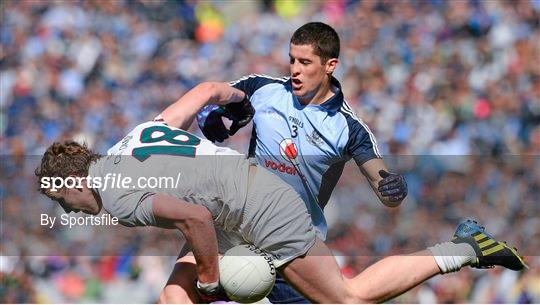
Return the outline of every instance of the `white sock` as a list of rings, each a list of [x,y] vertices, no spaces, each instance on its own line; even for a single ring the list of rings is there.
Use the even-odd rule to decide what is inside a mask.
[[[452,242],[444,242],[428,248],[433,255],[442,273],[447,273],[459,271],[461,267],[468,265],[472,263],[476,257],[476,254],[472,246],[466,243],[462,243],[456,244]]]

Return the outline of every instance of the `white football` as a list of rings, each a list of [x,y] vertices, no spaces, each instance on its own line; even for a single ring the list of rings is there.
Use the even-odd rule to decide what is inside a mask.
[[[241,303],[254,303],[266,297],[271,291],[275,281],[276,275],[276,271],[270,257],[267,256],[259,250],[250,245],[240,245],[232,248],[226,252],[219,262],[220,282],[228,297],[232,300]]]

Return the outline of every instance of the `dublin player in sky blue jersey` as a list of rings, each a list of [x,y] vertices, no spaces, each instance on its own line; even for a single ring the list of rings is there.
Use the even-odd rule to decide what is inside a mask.
[[[338,34],[329,25],[313,21],[301,27],[292,35],[289,54],[290,60],[290,77],[275,78],[264,75],[249,75],[229,84],[244,92],[249,98],[244,107],[228,107],[208,106],[198,116],[199,125],[208,140],[221,142],[233,134],[253,116],[254,125],[249,151],[250,156],[254,156],[259,164],[269,169],[293,186],[305,202],[320,237],[324,240],[327,233],[327,225],[323,211],[341,175],[346,162],[353,158],[381,202],[390,207],[398,206],[407,195],[407,185],[402,175],[388,172],[377,146],[375,137],[366,124],[357,117],[345,100],[339,81],[332,76],[337,66],[340,46]],[[291,303],[305,301],[292,290],[288,292],[272,291],[270,301]],[[222,116],[233,120],[233,124],[228,131],[222,121]],[[279,280],[276,289],[281,289]],[[291,290],[287,287],[281,290]]]
[[[388,173],[378,149],[375,137],[366,124],[356,116],[345,100],[339,81],[332,76],[338,62],[339,48],[339,37],[331,27],[322,23],[308,23],[296,31],[292,38],[289,55],[291,77],[275,78],[263,75],[249,75],[229,84],[234,87],[241,90],[249,97],[249,101],[244,108],[227,109],[226,107],[208,106],[198,115],[199,125],[209,140],[221,142],[231,134],[235,133],[242,124],[234,124],[245,116],[254,115],[253,119],[254,125],[249,154],[256,157],[260,164],[271,170],[295,188],[306,202],[314,223],[323,239],[326,235],[327,228],[323,210],[342,172],[345,162],[353,158],[367,178],[376,194],[385,205],[398,206],[408,193],[405,181],[401,175]],[[227,131],[221,120],[224,116],[234,120],[231,129]],[[286,146],[294,146],[296,153],[293,159],[283,153]],[[244,120],[243,124],[250,122]]]

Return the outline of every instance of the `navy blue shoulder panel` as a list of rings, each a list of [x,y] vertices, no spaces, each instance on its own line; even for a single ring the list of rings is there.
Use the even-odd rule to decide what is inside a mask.
[[[253,93],[262,87],[269,84],[275,83],[279,83],[284,84],[289,80],[289,77],[276,78],[265,75],[251,74],[252,75],[245,76],[235,81],[228,83],[235,88],[241,90],[249,96],[253,95]]]
[[[350,158],[354,158],[357,164],[360,165],[371,159],[378,158],[382,158],[378,150],[375,137],[365,123],[358,119],[345,102],[343,106],[339,111],[343,114],[347,122],[349,132],[347,144],[346,143],[344,154]]]

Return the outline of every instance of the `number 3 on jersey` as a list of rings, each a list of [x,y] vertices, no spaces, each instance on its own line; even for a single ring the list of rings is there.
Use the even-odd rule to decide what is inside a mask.
[[[158,125],[154,126],[148,127],[141,131],[140,143],[151,143],[166,142],[170,145],[156,145],[133,148],[132,155],[140,161],[144,161],[152,155],[171,155],[180,156],[195,157],[196,147],[200,144],[201,140],[197,137],[185,131],[178,129],[172,129],[163,125]],[[160,133],[160,135],[153,137],[154,133]]]

